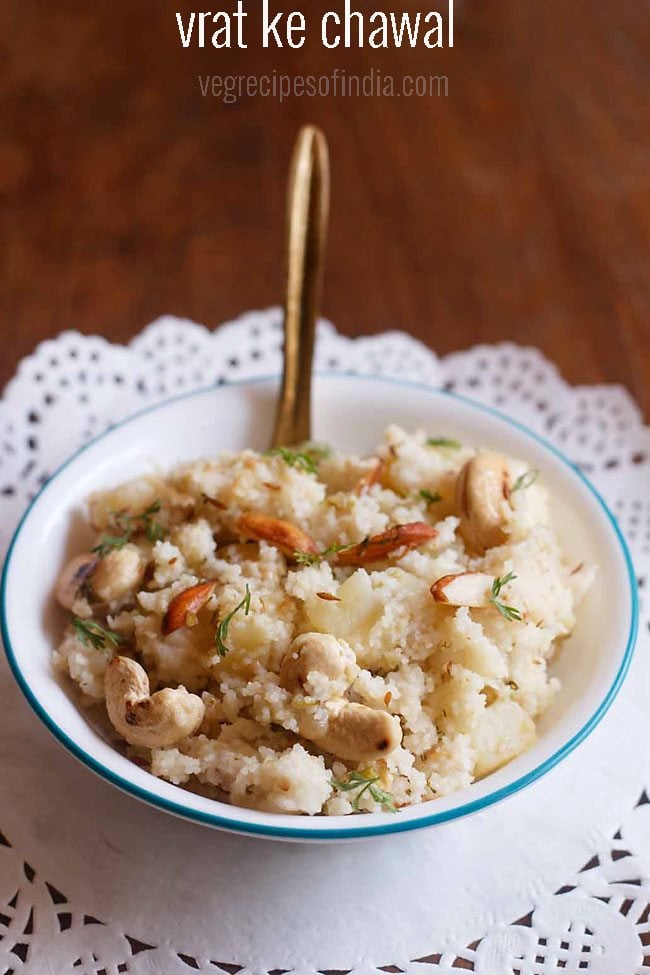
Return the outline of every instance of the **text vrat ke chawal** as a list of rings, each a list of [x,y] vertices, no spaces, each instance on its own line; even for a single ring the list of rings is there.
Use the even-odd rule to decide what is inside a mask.
[[[447,9],[445,14],[435,10],[397,13],[380,11],[366,12],[355,9],[351,0],[344,0],[339,10],[329,10],[322,15],[319,22],[321,42],[326,49],[369,47],[374,49],[424,46],[428,49],[454,47],[454,0],[447,0]],[[175,13],[182,47],[188,48],[193,45],[202,48],[228,49],[233,47],[243,49],[248,47],[248,14],[245,0],[235,0],[234,10],[192,12],[187,14]],[[306,42],[309,29],[308,17],[301,11],[274,12],[271,7],[271,0],[261,0],[261,47],[300,49]]]

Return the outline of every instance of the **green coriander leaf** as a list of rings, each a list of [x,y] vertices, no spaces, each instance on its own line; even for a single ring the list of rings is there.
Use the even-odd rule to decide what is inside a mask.
[[[315,474],[317,471],[317,463],[310,455],[304,452],[294,451],[284,447],[278,447],[272,449],[267,452],[269,456],[280,456],[285,462],[289,466],[304,470],[305,472]]]
[[[522,614],[520,610],[514,607],[505,604],[499,600],[500,592],[506,584],[517,578],[513,572],[509,572],[505,577],[496,577],[493,583],[489,601],[508,622],[522,622]]]
[[[149,520],[144,527],[146,536],[149,541],[154,542],[160,541],[164,539],[166,533],[162,525],[158,522],[154,520]]]
[[[130,540],[132,532],[129,530],[122,535],[118,536],[102,535],[97,545],[92,548],[92,552],[97,554],[102,558],[107,555],[110,551],[122,549]]]
[[[115,647],[119,646],[125,642],[125,638],[118,634],[104,627],[96,621],[73,616],[71,622],[77,636],[84,645],[91,646],[95,649],[100,650],[106,649],[107,643]]]
[[[338,791],[350,791],[359,787],[359,783],[352,781],[349,778],[347,781],[334,779],[333,778],[332,783]]]
[[[330,546],[322,551],[317,553],[313,553],[297,550],[293,553],[293,559],[297,564],[305,566],[316,565],[331,555],[345,550],[354,546],[352,545],[335,545]]]
[[[326,557],[330,555],[339,553],[355,547],[357,543],[349,543],[351,544],[339,545],[335,544],[328,547],[322,554]],[[369,536],[368,535],[364,541],[366,545],[369,540]]]
[[[361,812],[359,803],[364,794],[368,792],[376,802],[380,803],[387,811],[396,812],[396,808],[391,794],[386,792],[376,785],[379,780],[378,776],[372,777],[365,776],[358,772],[351,772],[346,780],[333,779],[332,783],[338,791],[347,792],[358,790],[356,796],[350,801],[355,812]]]
[[[318,565],[322,560],[323,556],[318,553],[311,553],[299,550],[296,550],[293,555],[293,559],[298,565],[305,566]]]
[[[492,585],[492,594],[495,598],[499,596],[503,587],[518,577],[511,571],[505,577],[496,577]]]
[[[160,499],[157,499],[149,506],[139,515],[133,516],[134,519],[139,519],[146,518],[153,514],[158,513],[161,509],[162,503]]]
[[[229,625],[235,615],[243,609],[245,617],[249,615],[250,610],[251,592],[247,583],[245,596],[241,601],[218,625],[215,635],[215,641],[218,653],[222,658],[228,654],[229,650],[225,642],[228,636]]]
[[[123,512],[113,513],[113,520],[116,526],[123,531],[121,535],[102,535],[98,544],[91,550],[102,558],[111,551],[123,548],[137,531],[143,531],[150,542],[155,542],[163,539],[166,533],[162,525],[152,517],[161,510],[161,499],[157,499],[138,515],[129,515]]]
[[[516,479],[511,489],[511,493],[521,490],[524,490],[533,485],[539,476],[539,470],[535,469],[530,469]]]
[[[348,774],[348,784],[353,788],[361,784],[367,784],[369,780],[368,776],[364,776],[363,774],[356,771],[354,771]]]
[[[521,611],[517,608],[506,605],[496,600],[492,599],[490,600],[504,618],[509,622],[522,622],[522,616]]]
[[[396,809],[392,795],[374,784],[369,787],[369,791],[374,800],[382,805],[387,811],[396,812]]]
[[[299,451],[311,458],[314,462],[318,463],[322,460],[328,458],[332,453],[332,449],[328,444],[324,443],[307,441],[299,445]]]
[[[162,525],[152,517],[161,510],[161,503],[160,499],[156,499],[151,505],[138,515],[128,516],[127,520],[133,530],[139,529],[144,531],[148,540],[154,542],[162,540],[165,535],[165,531]]]
[[[458,440],[442,437],[435,438],[427,438],[426,445],[434,447],[442,447],[456,450],[462,448],[462,443]]]
[[[419,491],[419,496],[429,505],[442,501],[442,496],[437,492],[434,493],[427,489],[423,489]]]
[[[301,469],[309,473],[316,474],[319,463],[331,454],[331,448],[326,444],[306,442],[293,449],[285,447],[277,447],[266,452],[268,456],[279,456],[290,466]]]

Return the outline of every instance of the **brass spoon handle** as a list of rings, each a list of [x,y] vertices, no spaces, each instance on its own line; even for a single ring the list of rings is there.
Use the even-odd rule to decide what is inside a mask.
[[[308,441],[311,436],[311,384],[315,331],[321,296],[329,210],[329,158],[326,137],[315,126],[305,126],[299,131],[292,158],[288,187],[287,232],[287,269],[284,314],[284,365],[281,397],[277,409],[272,446],[289,446]]]

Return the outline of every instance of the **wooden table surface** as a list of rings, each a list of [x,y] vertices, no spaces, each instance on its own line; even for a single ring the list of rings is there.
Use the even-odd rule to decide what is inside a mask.
[[[333,207],[324,311],[347,334],[361,334],[395,327],[409,330],[442,354],[480,342],[512,341],[540,346],[571,382],[624,382],[650,414],[650,18],[647,0],[457,0],[455,48],[451,51],[324,51],[315,30],[303,51],[263,52],[255,37],[247,51],[182,50],[174,11],[197,9],[196,3],[157,0],[7,0],[0,11],[2,86],[0,129],[0,297],[5,340],[0,347],[0,382],[8,380],[20,358],[43,338],[70,327],[124,342],[160,313],[173,312],[213,326],[247,309],[278,303],[281,294],[285,172],[296,127],[307,120],[320,124],[330,139],[333,171]],[[329,73],[336,67],[362,74],[374,69],[395,74],[447,74],[448,98],[252,98],[228,105],[200,93],[199,74]],[[311,0],[301,5],[315,29],[323,9],[343,7],[339,0]],[[359,9],[424,9],[414,0],[375,4],[358,2]],[[285,0],[276,9],[300,6]]]

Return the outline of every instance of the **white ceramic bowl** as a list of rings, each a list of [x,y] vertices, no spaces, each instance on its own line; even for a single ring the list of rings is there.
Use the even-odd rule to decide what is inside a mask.
[[[580,610],[578,624],[552,668],[562,682],[562,691],[539,723],[539,739],[532,748],[500,770],[460,792],[398,812],[348,817],[297,817],[246,810],[195,795],[155,777],[116,752],[85,719],[70,688],[59,682],[51,667],[51,653],[61,634],[63,619],[50,596],[58,573],[67,556],[88,542],[81,514],[88,493],[176,463],[250,445],[264,450],[269,440],[278,384],[274,379],[235,384],[187,395],[145,411],[109,431],[74,455],[47,483],[25,515],[15,535],[5,565],[1,589],[2,629],[6,652],[17,681],[38,716],[65,747],[91,769],[126,792],[161,809],[207,825],[265,837],[304,840],[344,839],[380,835],[430,826],[479,811],[533,783],[567,755],[593,730],[615,697],[630,663],[637,625],[636,585],[629,554],[614,520],[601,498],[576,468],[536,435],[496,412],[452,394],[395,381],[349,376],[318,376],[314,388],[315,437],[352,452],[368,452],[390,422],[502,451],[538,469],[552,494],[555,523],[570,560],[597,562],[600,575]]]

